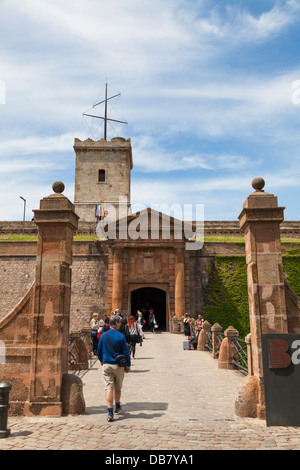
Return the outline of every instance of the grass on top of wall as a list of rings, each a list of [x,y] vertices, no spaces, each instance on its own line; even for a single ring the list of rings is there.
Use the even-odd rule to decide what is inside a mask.
[[[33,234],[34,235],[24,234],[26,235],[20,234],[1,234],[0,237],[0,241],[37,241],[38,237],[37,235]],[[75,235],[74,237],[74,241],[94,241],[99,240],[98,238],[92,235]]]
[[[234,244],[245,245],[245,240],[243,236],[231,235],[208,235],[203,238],[205,242],[227,243]],[[37,234],[31,234],[13,233],[8,234],[0,234],[0,240],[7,241],[37,241]],[[99,240],[95,235],[82,234],[73,236],[75,241],[88,241]],[[281,238],[281,243],[290,243],[300,245],[300,239],[294,238]],[[197,237],[196,241],[201,239]]]

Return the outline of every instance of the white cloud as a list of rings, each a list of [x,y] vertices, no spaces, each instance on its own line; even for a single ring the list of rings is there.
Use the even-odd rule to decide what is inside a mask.
[[[33,30],[35,39],[43,38],[46,50],[30,43],[22,57],[21,48],[3,49],[1,53],[3,78],[7,85],[7,103],[5,111],[7,118],[13,120],[16,112],[36,125],[44,120],[45,124],[67,128],[78,127],[82,114],[103,85],[106,74],[116,80],[124,97],[126,105],[125,117],[136,133],[145,134],[145,128],[164,128],[165,132],[176,133],[180,129],[202,137],[209,136],[233,135],[237,132],[253,136],[257,127],[278,120],[278,113],[291,111],[291,82],[300,76],[300,71],[296,70],[289,75],[282,72],[280,77],[268,76],[257,78],[252,72],[226,70],[216,67],[216,61],[228,46],[226,40],[239,43],[242,37],[251,44],[254,36],[267,37],[268,33],[277,32],[297,19],[299,7],[298,3],[291,1],[275,5],[272,9],[255,17],[245,9],[229,8],[227,14],[222,16],[217,7],[205,11],[206,2],[198,2],[188,9],[185,1],[176,0],[171,5],[157,0],[149,2],[113,0],[109,3],[89,0],[88,4],[77,1],[61,1],[42,2],[34,0],[4,2],[3,18],[13,12],[20,22]],[[214,73],[199,72],[199,68],[209,71],[213,62]],[[47,43],[45,36],[52,38],[53,43]],[[196,70],[194,78],[190,72]],[[24,34],[25,45],[28,35]]]
[[[230,6],[229,3],[226,9],[228,14],[225,18],[218,13],[218,8],[214,9],[214,21],[219,27],[215,30],[217,34],[222,40],[239,47],[243,44],[271,39],[293,24],[295,24],[299,19],[300,6],[298,0],[288,0],[284,2],[274,2],[275,4],[271,9],[256,16],[249,13],[247,7]]]
[[[236,219],[242,209],[242,206],[245,200],[254,190],[251,185],[252,179],[257,176],[263,176],[265,180],[265,191],[277,195],[281,190],[294,188],[298,192],[300,188],[300,167],[298,171],[286,170],[285,172],[277,171],[267,171],[262,175],[257,173],[252,169],[248,171],[232,173],[226,177],[213,177],[208,179],[183,176],[180,182],[171,180],[161,181],[156,181],[151,178],[145,177],[133,182],[132,187],[132,202],[133,210],[139,210],[143,207],[150,207],[157,208],[158,205],[163,209],[164,204],[171,206],[174,204],[190,204],[195,206],[198,204],[204,204],[205,216],[205,220],[229,220]],[[279,200],[279,206],[283,202]]]
[[[67,133],[62,135],[46,136],[34,135],[21,138],[12,138],[1,141],[0,156],[5,158],[9,156],[19,155],[46,154],[58,152],[68,152],[72,151],[72,147],[74,144],[74,133]],[[23,164],[29,168],[31,165],[32,169],[36,164],[36,160],[35,162],[28,160],[23,160]],[[53,165],[54,161],[48,160],[48,164]],[[2,168],[3,170],[6,164],[2,163]]]
[[[40,181],[33,183],[30,179],[20,181],[17,175],[12,174],[7,180],[6,182],[2,180],[1,185],[2,201],[4,201],[0,209],[0,220],[23,220],[23,214],[24,202],[18,197],[21,196],[26,199],[26,207],[25,220],[31,220],[33,216],[33,209],[39,209],[40,205],[40,200],[48,195],[53,194],[52,185],[54,181],[42,184]],[[73,202],[73,187],[66,184],[66,188],[63,194]]]
[[[164,143],[150,136],[139,136],[139,138],[134,140],[133,144],[134,154],[134,166],[138,171],[154,173],[159,172],[159,173],[176,171],[180,170],[185,171],[196,169],[200,169],[212,171],[228,169],[242,169],[249,165],[250,158],[240,155],[231,155],[223,153],[207,154],[202,153],[189,155],[185,154],[183,149],[173,152],[171,152],[164,147]]]
[[[265,170],[273,159],[272,151],[277,143],[289,150],[277,150],[277,163],[287,155],[294,170],[299,146],[300,107],[292,103],[292,83],[300,79],[299,61],[297,56],[292,67],[282,66],[278,54],[278,64],[269,70],[267,66],[252,68],[249,64],[268,61],[268,56],[262,56],[261,45],[276,45],[275,39],[299,21],[300,4],[297,0],[277,1],[265,12],[250,14],[252,2],[242,2],[240,7],[209,0],[175,0],[169,3],[158,0],[111,0],[107,2],[96,0],[52,0],[44,3],[39,0],[2,0],[0,26],[2,33],[0,52],[1,68],[0,80],[6,85],[6,104],[0,107],[1,146],[0,181],[6,200],[14,201],[16,186],[29,195],[33,180],[42,179],[36,190],[35,202],[45,195],[45,172],[52,184],[52,177],[70,181],[74,177],[69,170],[75,159],[73,148],[74,138],[102,138],[102,124],[81,117],[103,89],[105,78],[123,94],[116,107],[129,123],[128,128],[121,127],[119,134],[133,139],[134,171],[139,173],[137,181],[133,181],[133,192],[138,198],[141,185],[145,191],[144,198],[152,196],[168,200],[202,197],[205,191],[207,208],[218,201],[214,194],[222,192],[222,208],[228,192],[228,206],[232,206],[233,196],[249,187],[252,176],[247,171]],[[298,187],[296,174],[280,172],[279,164],[269,178],[280,187]],[[165,182],[149,180],[145,177],[148,172],[164,175]],[[182,185],[172,182],[174,170],[182,172]],[[237,59],[243,55],[250,57],[247,67]],[[111,117],[115,110],[111,101],[108,109]],[[12,214],[14,204],[2,208]]]
[[[243,43],[253,44],[256,39],[267,39],[297,21],[300,6],[294,1],[288,1],[277,5],[256,17],[250,14],[246,8],[228,7],[226,14],[212,4],[211,9],[207,2],[193,2],[193,6],[188,2],[176,0],[171,3],[154,0],[141,2],[137,0],[101,2],[94,0],[84,3],[77,0],[42,2],[38,0],[9,0],[2,6],[3,18],[13,14],[26,30],[25,23],[32,27],[35,41],[46,35],[52,39],[46,42],[46,53],[36,47],[31,51],[27,50],[24,59],[38,55],[39,63],[45,65],[53,62],[51,47],[62,46],[62,53],[73,47],[78,50],[77,54],[66,54],[67,63],[84,62],[94,74],[96,69],[103,77],[107,73],[113,76],[122,73],[123,78],[131,78],[135,83],[142,77],[144,79],[169,72],[180,71],[184,73],[186,65],[195,60],[199,63],[205,64],[206,60],[222,55],[224,48],[239,46]],[[61,53],[56,58],[57,73],[63,64]],[[87,51],[82,55],[83,50]]]

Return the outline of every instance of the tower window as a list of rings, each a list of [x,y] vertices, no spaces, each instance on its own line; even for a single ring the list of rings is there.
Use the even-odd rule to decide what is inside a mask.
[[[101,182],[105,182],[105,170],[103,169],[99,169],[98,172],[98,180],[99,184]]]

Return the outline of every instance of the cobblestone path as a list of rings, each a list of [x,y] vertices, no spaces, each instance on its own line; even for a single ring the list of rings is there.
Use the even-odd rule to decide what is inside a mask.
[[[115,450],[120,449],[129,451],[146,450],[166,450],[170,451],[183,450],[193,451],[206,450],[247,450],[275,450],[300,449],[300,428],[292,427],[267,427],[264,420],[239,418],[234,415],[234,404],[239,384],[245,378],[239,372],[220,370],[209,352],[184,351],[182,347],[183,336],[166,333],[147,334],[142,347],[137,347],[136,358],[133,362],[131,372],[125,376],[122,398],[123,411],[112,424],[107,422],[104,386],[99,362],[94,359],[90,370],[82,375],[83,387],[86,406],[86,415],[49,418],[45,417],[9,417],[8,426],[11,431],[10,436],[0,440],[0,450]]]

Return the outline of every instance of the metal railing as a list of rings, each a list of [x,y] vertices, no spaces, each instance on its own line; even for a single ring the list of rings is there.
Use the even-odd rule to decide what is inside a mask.
[[[218,342],[218,344],[216,350],[216,357],[219,357],[219,353],[222,342],[225,336],[224,337],[224,333],[218,333],[216,334],[216,338]]]
[[[73,350],[75,347],[75,343],[74,338],[73,338],[69,340],[69,347],[68,364],[68,368],[74,368],[75,372],[77,369],[77,360]]]
[[[213,349],[212,334],[211,330],[206,330],[205,348],[209,351],[212,352]]]
[[[247,344],[245,340],[238,338],[236,338],[232,343],[234,348],[236,352],[235,353],[232,357],[232,362],[239,371],[246,374],[248,373],[248,361],[247,348]]]
[[[238,333],[232,326],[227,329],[235,330],[233,333],[237,334],[237,336],[230,334],[229,337],[229,343],[234,350],[234,352],[231,356],[229,360],[229,364],[231,364],[240,372],[244,374],[248,374],[248,345],[246,341],[238,337]],[[208,325],[204,323],[203,328],[200,334],[202,335],[201,343],[203,348],[213,354],[214,359],[219,358],[220,352],[221,347],[224,339],[227,335],[218,324],[213,325],[216,328],[212,328],[210,324],[207,321]]]
[[[90,331],[82,331],[81,333],[70,337],[69,342],[68,366],[69,372],[77,375],[83,374],[90,368],[97,359],[93,360],[92,349],[92,344]],[[83,361],[83,355],[85,360]]]

